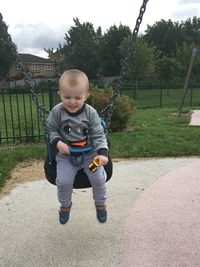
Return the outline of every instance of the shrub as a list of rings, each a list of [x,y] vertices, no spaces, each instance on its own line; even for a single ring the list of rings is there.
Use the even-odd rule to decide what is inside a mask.
[[[111,123],[111,129],[114,131],[120,131],[126,128],[127,128],[128,123],[131,115],[135,112],[134,101],[129,97],[125,95],[124,95],[117,97],[114,106],[113,113]]]
[[[111,120],[110,129],[113,131],[120,131],[126,128],[128,124],[130,116],[132,115],[135,110],[134,103],[134,101],[130,98],[127,96],[123,95],[117,97],[114,104],[113,113]],[[99,114],[103,109],[103,108],[109,104],[113,95],[113,90],[110,86],[109,88],[101,89],[94,88],[91,92],[90,97],[89,97],[87,102],[93,106],[98,112]]]

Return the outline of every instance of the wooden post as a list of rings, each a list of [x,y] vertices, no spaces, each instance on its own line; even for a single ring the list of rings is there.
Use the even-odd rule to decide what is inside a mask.
[[[197,48],[193,48],[191,57],[189,66],[186,77],[184,86],[181,97],[180,96],[180,101],[177,111],[177,115],[180,116],[184,102],[187,90],[190,77],[194,61],[196,54],[198,50]]]

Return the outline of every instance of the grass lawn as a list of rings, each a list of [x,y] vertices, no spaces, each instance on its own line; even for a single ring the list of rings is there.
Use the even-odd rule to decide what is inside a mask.
[[[26,91],[22,93],[22,91],[17,94],[13,91],[7,91],[0,88],[0,142],[4,143],[18,143],[21,141],[40,141],[40,137],[44,134],[41,125],[38,112],[35,105],[30,95]],[[181,91],[180,89],[147,89],[141,88],[134,92],[134,88],[128,90],[124,89],[120,93],[128,95],[131,97],[135,97],[135,103],[138,108],[145,107],[177,107],[179,102]],[[38,99],[40,104],[48,109],[60,101],[57,95],[57,90],[52,89],[48,92],[41,91],[37,93]],[[200,97],[200,88],[188,90],[184,105],[186,106],[198,106]],[[140,113],[134,117],[137,125]],[[141,123],[138,127],[142,127]]]
[[[146,107],[150,108],[159,107],[177,107],[180,101],[180,97],[182,94],[182,89],[161,89],[163,88],[157,89],[147,89],[141,88],[134,92],[134,88],[130,89],[130,87],[127,91],[126,89],[121,90],[121,93],[130,96],[130,97],[135,99],[137,106],[137,107],[142,108]],[[199,102],[200,96],[200,88],[189,88],[187,91],[186,98],[185,96],[184,106],[189,107],[187,106],[192,106],[199,105],[200,101]]]
[[[132,117],[130,125],[134,130],[126,133],[115,133],[111,134],[112,146],[112,156],[131,157],[156,157],[175,156],[173,157],[182,156],[199,156],[200,154],[199,137],[200,127],[189,126],[190,116],[188,113],[189,109],[183,109],[184,115],[180,116],[181,117],[176,116],[176,110],[172,108],[164,108],[160,109],[152,109],[138,110]]]
[[[41,125],[38,111],[35,104],[32,99],[31,95],[28,93],[19,93],[17,94],[10,91],[10,93],[7,93],[0,89],[0,134],[1,142],[5,144],[7,140],[9,143],[14,141],[16,143],[20,141],[26,141],[31,140],[40,141],[40,136],[44,133]],[[58,98],[59,97],[55,96],[57,91],[54,90],[52,94],[52,98],[55,102],[50,103],[49,93],[43,92],[37,94],[38,100],[41,105],[49,109],[51,105],[54,106],[58,102]]]
[[[9,138],[16,141],[15,137],[21,136],[20,140],[28,140],[22,137],[30,136],[35,135],[41,134],[42,130],[39,119],[39,115],[35,105],[31,98],[30,94],[2,94],[0,97],[0,116],[1,130],[0,128],[1,134],[2,142],[5,143],[6,138],[10,137]],[[44,94],[38,94],[38,97],[41,104],[48,107],[47,96]]]
[[[26,160],[37,159],[44,159],[44,158],[46,154],[46,148],[44,144],[30,144],[24,145],[20,144],[22,145],[2,146],[0,148],[0,189],[4,185],[6,178],[9,178],[9,175],[12,169],[19,163]]]
[[[177,109],[171,108],[163,108],[161,109],[157,108],[153,109],[138,110],[132,117],[129,126],[130,130],[117,133],[110,133],[109,137],[111,141],[111,156],[114,157],[163,157],[170,156],[168,157],[189,156],[200,156],[200,144],[199,146],[200,127],[189,126],[190,117],[189,113],[189,109],[184,109],[185,114],[179,117],[175,115]],[[44,143],[37,144],[33,144],[9,146],[0,146],[0,187],[3,187],[6,178],[9,177],[9,173],[16,164],[22,161],[34,158],[35,159],[44,159],[46,153],[46,149]]]

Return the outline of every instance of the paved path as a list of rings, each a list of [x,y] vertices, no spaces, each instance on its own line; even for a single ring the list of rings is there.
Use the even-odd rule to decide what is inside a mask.
[[[169,158],[167,159],[129,160],[114,163],[114,176],[107,185],[109,195],[108,206],[109,218],[107,224],[99,224],[96,219],[90,189],[82,190],[75,190],[73,196],[73,207],[70,220],[65,226],[58,224],[58,204],[56,200],[56,188],[43,180],[26,183],[17,187],[7,196],[0,200],[0,266],[19,267],[37,266],[42,267],[51,266],[90,267],[124,267],[128,266],[135,267],[163,267],[167,266],[194,267],[200,266],[200,232],[199,228],[200,220],[200,180],[198,176],[200,172],[200,158],[188,158],[177,159]]]

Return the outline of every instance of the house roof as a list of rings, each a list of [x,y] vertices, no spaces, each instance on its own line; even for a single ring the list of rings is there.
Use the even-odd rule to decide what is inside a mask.
[[[24,63],[30,63],[45,64],[49,63],[53,64],[53,62],[51,60],[40,57],[34,55],[28,54],[19,53],[20,58],[23,64]]]

